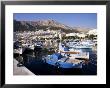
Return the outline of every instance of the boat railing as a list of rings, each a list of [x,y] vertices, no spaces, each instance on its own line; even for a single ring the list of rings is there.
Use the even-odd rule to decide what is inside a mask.
[[[88,58],[89,60],[89,52],[82,52],[78,54],[76,54],[76,58],[79,58],[77,57],[82,58]]]

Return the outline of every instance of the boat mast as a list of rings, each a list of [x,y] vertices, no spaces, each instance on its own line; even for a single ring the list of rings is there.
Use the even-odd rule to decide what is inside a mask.
[[[60,43],[62,42],[62,35],[61,28],[59,33]]]

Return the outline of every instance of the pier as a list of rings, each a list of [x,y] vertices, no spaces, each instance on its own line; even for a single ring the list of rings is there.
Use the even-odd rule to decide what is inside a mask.
[[[13,75],[36,75],[30,71],[25,67],[24,66],[20,67],[17,66],[18,62],[17,60],[13,59]]]

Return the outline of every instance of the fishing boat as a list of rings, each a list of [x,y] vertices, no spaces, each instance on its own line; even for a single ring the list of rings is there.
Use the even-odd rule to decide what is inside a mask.
[[[85,60],[89,60],[89,53],[85,53],[79,50],[70,51],[68,47],[65,47],[65,45],[60,43],[59,46],[59,52],[57,52],[51,55],[48,55],[44,60],[46,63],[57,67],[60,68],[82,68],[82,64],[83,64]]]
[[[19,46],[18,48],[14,49],[14,54],[22,54],[23,50],[22,52],[22,47]]]
[[[28,50],[33,51],[34,51],[34,47],[35,48],[33,44],[29,44],[27,47]]]
[[[13,53],[17,55],[21,55],[24,51],[24,48],[22,47],[20,42],[16,41],[15,43],[14,41],[14,48]]]
[[[34,46],[35,48],[33,49],[37,52],[42,50],[42,44],[35,44]]]

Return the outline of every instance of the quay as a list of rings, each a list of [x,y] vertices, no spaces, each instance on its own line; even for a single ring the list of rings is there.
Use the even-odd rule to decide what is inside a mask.
[[[13,59],[13,75],[35,75],[35,74],[28,70],[25,66],[19,67],[17,66],[18,62],[16,59]]]

